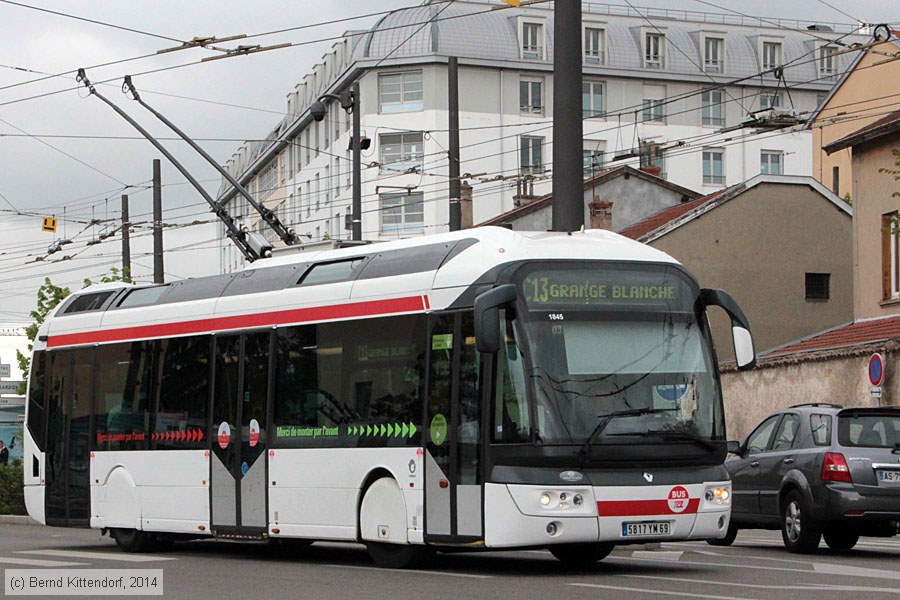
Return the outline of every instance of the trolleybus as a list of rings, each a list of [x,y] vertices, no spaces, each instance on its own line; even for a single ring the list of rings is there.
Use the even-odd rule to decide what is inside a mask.
[[[747,318],[726,292],[704,289],[670,256],[610,232],[525,233],[496,228],[481,228],[408,240],[290,254],[254,263],[241,272],[156,285],[115,283],[89,287],[68,297],[42,324],[35,342],[28,391],[24,484],[28,514],[45,525],[89,527],[108,532],[125,551],[151,551],[181,539],[204,537],[244,540],[339,540],[363,543],[378,565],[406,568],[440,549],[546,548],[561,561],[582,565],[604,558],[616,544],[724,537],[730,517],[730,481],[723,465],[726,448],[722,395],[706,308],[719,305],[731,316],[738,367],[751,368],[755,359]]]

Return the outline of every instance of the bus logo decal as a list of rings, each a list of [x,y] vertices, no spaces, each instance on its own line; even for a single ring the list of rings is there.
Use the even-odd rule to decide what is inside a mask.
[[[226,422],[222,422],[218,429],[218,442],[219,446],[223,449],[227,448],[230,442],[230,425]]]

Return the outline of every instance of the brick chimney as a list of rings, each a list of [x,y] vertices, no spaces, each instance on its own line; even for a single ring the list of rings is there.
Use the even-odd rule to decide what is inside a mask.
[[[656,177],[660,177],[661,173],[661,167],[652,165],[641,166],[640,170],[649,174]]]
[[[612,209],[613,203],[606,201],[596,200],[589,203],[588,206],[590,213],[590,229],[599,229],[612,230]]]

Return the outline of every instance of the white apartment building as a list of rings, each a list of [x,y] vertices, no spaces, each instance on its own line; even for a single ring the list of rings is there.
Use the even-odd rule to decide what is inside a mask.
[[[450,3],[432,3],[388,14],[369,30],[348,32],[288,96],[286,114],[264,142],[246,143],[237,150],[225,167],[305,240],[348,239],[351,195],[350,115],[332,100],[326,120],[314,122],[308,109],[322,94],[337,94],[359,81],[362,132],[372,142],[362,153],[362,238],[379,241],[448,230],[448,57],[457,57],[459,66],[460,173],[471,196],[471,220],[476,224],[513,208],[520,200],[550,192],[552,172],[553,60],[554,17],[551,4],[494,10],[506,4],[477,0]],[[856,54],[836,54],[846,44],[869,41],[849,25],[803,23],[657,9],[637,9],[583,2],[582,44],[583,50],[583,148],[586,176],[613,164],[640,165],[640,148],[656,147],[654,162],[669,181],[705,194],[761,174],[812,175],[811,133],[800,128],[764,131],[740,127],[751,112],[774,107],[802,118],[812,112]],[[228,183],[223,183],[218,198],[238,220],[275,241],[273,234]],[[223,235],[222,271],[236,270],[244,259]],[[783,65],[780,80],[770,70]]]

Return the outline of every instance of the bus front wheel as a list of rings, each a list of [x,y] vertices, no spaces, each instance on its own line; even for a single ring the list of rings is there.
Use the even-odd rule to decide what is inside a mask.
[[[549,547],[549,550],[552,555],[567,566],[575,568],[586,568],[603,559],[609,555],[614,548],[614,544],[606,542],[592,543],[563,544]]]
[[[134,529],[116,528],[110,531],[110,535],[115,541],[119,548],[126,552],[133,553],[140,553],[155,552],[171,548],[172,544],[172,540],[167,538],[160,538],[142,531]]]
[[[397,544],[367,541],[365,545],[370,556],[378,567],[397,569],[414,569],[427,563],[433,557],[434,552],[431,548],[419,545]]]

